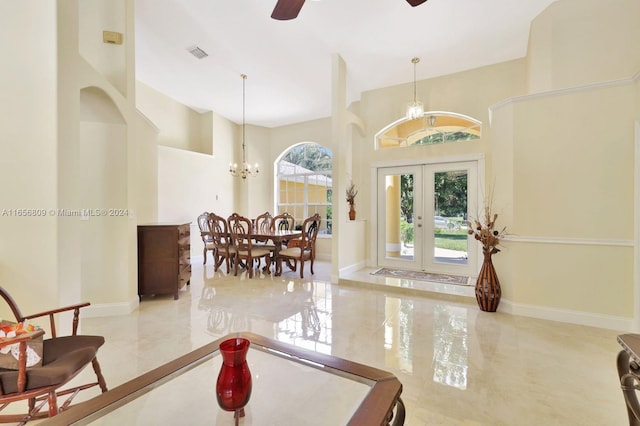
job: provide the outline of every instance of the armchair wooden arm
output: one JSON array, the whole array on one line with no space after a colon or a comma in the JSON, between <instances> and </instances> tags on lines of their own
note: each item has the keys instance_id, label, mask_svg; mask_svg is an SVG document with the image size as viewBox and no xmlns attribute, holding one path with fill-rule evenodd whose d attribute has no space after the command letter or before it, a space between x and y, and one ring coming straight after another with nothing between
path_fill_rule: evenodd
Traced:
<instances>
[{"instance_id":1,"label":"armchair wooden arm","mask_svg":"<svg viewBox=\"0 0 640 426\"><path fill-rule=\"evenodd\" d=\"M17 387L19 392L24 392L26 388L26 382L27 342L43 336L46 333L41 329L36 329L35 331L23 333L13 337L0 338L0 348L10 345L19 344L18 370Z\"/></svg>"},{"instance_id":2,"label":"armchair wooden arm","mask_svg":"<svg viewBox=\"0 0 640 426\"><path fill-rule=\"evenodd\" d=\"M26 316L22 316L23 320L28 319L32 319L47 316L49 316L51 331L52 338L56 338L56 333L55 314L69 311L73 310L74 311L72 323L72 335L77 335L77 330L79 323L79 313L81 308L85 307L90 306L90 303L86 302L82 303L47 311Z\"/></svg>"},{"instance_id":3,"label":"armchair wooden arm","mask_svg":"<svg viewBox=\"0 0 640 426\"><path fill-rule=\"evenodd\" d=\"M45 334L44 330L38 328L31 332L25 332L15 336L16 337L8 337L0 338L0 348L10 345L23 342L27 342L35 339Z\"/></svg>"}]
</instances>

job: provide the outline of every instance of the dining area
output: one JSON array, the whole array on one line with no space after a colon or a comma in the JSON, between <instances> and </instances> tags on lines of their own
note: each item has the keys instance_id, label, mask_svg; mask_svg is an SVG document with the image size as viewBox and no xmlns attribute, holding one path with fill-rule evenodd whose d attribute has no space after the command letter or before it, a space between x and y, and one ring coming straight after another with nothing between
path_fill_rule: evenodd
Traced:
<instances>
[{"instance_id":1,"label":"dining area","mask_svg":"<svg viewBox=\"0 0 640 426\"><path fill-rule=\"evenodd\" d=\"M286 211L273 216L270 212L263 213L254 218L247 217L235 212L227 217L211 212L206 211L198 216L197 221L203 244L203 264L207 263L208 252L214 261L214 270L218 271L224 263L226 273L237 276L240 271L246 270L248 278L253 278L257 269L262 269L264 273L281 276L284 267L293 272L299 272L300 278L304 278L305 265L309 265L307 270L314 275L314 263L316 256L316 240L322 226L321 216L317 213L299 220Z\"/></svg>"}]
</instances>

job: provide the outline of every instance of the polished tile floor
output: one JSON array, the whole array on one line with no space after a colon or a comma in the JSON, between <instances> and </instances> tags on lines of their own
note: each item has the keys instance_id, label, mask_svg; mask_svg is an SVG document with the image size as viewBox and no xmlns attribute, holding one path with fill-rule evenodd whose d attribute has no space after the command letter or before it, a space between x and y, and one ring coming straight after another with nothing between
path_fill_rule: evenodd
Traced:
<instances>
[{"instance_id":1,"label":"polished tile floor","mask_svg":"<svg viewBox=\"0 0 640 426\"><path fill-rule=\"evenodd\" d=\"M194 263L191 284L175 302L171 296L144 298L138 310L127 316L82 319L82 333L105 335L106 343L98 354L104 375L111 388L227 333L246 330L313 350L371 365L394 373L403 383L403 397L407 410L406 425L624 425L628 421L617 379L615 360L619 348L614 331L495 313L480 312L472 298L428 297L381 287L330 284L330 264L317 261L315 274L300 280L296 273L287 272L281 277L260 274L252 280L244 273L238 277L213 270L213 266ZM180 398L176 398L176 410L180 409Z\"/></svg>"}]
</instances>

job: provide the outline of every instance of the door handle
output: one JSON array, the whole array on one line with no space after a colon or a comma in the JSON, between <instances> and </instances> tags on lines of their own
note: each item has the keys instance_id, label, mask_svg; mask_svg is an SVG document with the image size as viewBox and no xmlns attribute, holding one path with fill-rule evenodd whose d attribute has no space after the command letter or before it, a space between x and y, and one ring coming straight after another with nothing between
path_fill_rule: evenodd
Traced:
<instances>
[{"instance_id":1,"label":"door handle","mask_svg":"<svg viewBox=\"0 0 640 426\"><path fill-rule=\"evenodd\" d=\"M417 224L418 229L419 228L422 227L422 224Z\"/></svg>"}]
</instances>

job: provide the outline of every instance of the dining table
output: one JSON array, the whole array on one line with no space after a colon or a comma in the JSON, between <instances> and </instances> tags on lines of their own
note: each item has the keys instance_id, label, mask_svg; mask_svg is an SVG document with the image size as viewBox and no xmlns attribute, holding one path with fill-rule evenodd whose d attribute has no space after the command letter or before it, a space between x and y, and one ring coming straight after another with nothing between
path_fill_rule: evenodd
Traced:
<instances>
[{"instance_id":1,"label":"dining table","mask_svg":"<svg viewBox=\"0 0 640 426\"><path fill-rule=\"evenodd\" d=\"M279 277L282 273L282 265L278 258L279 252L284 244L289 241L294 239L301 238L302 234L302 230L272 230L266 231L257 229L252 231L251 236L254 240L261 242L272 241L275 247L273 257L276 264L274 275Z\"/></svg>"}]
</instances>

